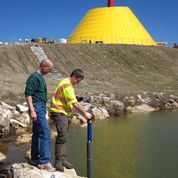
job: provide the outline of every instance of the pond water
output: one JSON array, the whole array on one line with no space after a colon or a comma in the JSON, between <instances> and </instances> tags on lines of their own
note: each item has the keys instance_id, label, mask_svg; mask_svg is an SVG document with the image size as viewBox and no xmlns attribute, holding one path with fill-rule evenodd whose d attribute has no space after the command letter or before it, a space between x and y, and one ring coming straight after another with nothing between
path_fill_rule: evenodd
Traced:
<instances>
[{"instance_id":1,"label":"pond water","mask_svg":"<svg viewBox=\"0 0 178 178\"><path fill-rule=\"evenodd\" d=\"M178 163L178 112L155 112L153 113L135 114L102 120L93 122L93 163L94 177L97 178L178 178L178 171L177 167ZM69 140L67 144L68 154L68 158L74 165L78 175L82 176L86 176L86 154L87 132L87 128L81 128L71 125L70 129ZM6 163L11 163L25 160L23 156L26 150L30 149L30 144L22 145L18 147L11 143L7 144L1 144L0 147L1 152L5 153L8 157ZM52 147L52 162L54 162L54 141Z\"/></svg>"},{"instance_id":2,"label":"pond water","mask_svg":"<svg viewBox=\"0 0 178 178\"><path fill-rule=\"evenodd\" d=\"M178 178L178 171L177 167L178 163L178 112L154 112L156 113L142 114L135 114L124 116L120 118L112 118L100 121L95 121L93 124L93 153L94 175L95 178L171 178ZM86 176L86 128L79 129L75 127L72 127L70 136L71 140L68 145L69 157L74 164L77 172L79 175Z\"/></svg>"}]
</instances>

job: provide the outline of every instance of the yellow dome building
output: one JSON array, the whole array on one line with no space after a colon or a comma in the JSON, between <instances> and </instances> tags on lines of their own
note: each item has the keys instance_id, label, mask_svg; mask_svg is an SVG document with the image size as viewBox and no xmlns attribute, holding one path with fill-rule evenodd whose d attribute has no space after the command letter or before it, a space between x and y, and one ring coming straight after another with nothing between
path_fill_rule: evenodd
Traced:
<instances>
[{"instance_id":1,"label":"yellow dome building","mask_svg":"<svg viewBox=\"0 0 178 178\"><path fill-rule=\"evenodd\" d=\"M129 8L130 7L114 7L114 0L109 0L108 3L108 7L91 9L82 20L78 26L76 28L67 41L67 43L76 44L74 43L83 44L93 44L97 43L112 44L132 44L139 45L156 46L156 44L152 38L143 26Z\"/></svg>"}]
</instances>

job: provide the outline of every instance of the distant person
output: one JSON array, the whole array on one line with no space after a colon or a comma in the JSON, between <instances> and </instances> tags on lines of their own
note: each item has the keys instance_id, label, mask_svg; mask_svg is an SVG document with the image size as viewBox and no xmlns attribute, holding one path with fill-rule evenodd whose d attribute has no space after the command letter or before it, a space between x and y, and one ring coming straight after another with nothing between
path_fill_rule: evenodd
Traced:
<instances>
[{"instance_id":1,"label":"distant person","mask_svg":"<svg viewBox=\"0 0 178 178\"><path fill-rule=\"evenodd\" d=\"M54 169L49 161L51 157L51 153L50 149L51 145L51 136L49 127L48 122L46 118L46 112L47 92L47 88L45 80L42 76L47 74L53 69L53 65L52 61L48 59L43 59L45 60L42 60L37 70L28 77L26 84L25 95L26 99L29 109L29 115L33 122L32 125L32 130L33 134L32 136L31 155L31 159L29 163L41 169L45 169L49 171L53 171L56 169Z\"/></svg>"},{"instance_id":2,"label":"distant person","mask_svg":"<svg viewBox=\"0 0 178 178\"><path fill-rule=\"evenodd\" d=\"M67 141L68 132L69 126L69 117L71 114L73 107L77 109L82 115L86 120L91 119L91 114L85 111L81 105L77 102L76 96L74 90L74 85L78 84L80 81L84 79L84 75L82 70L80 69L76 69L71 73L70 77L64 79L60 81L56 89L55 90L54 96L52 98L51 105L49 109L51 113L51 119L55 121L55 123L58 135L57 136L55 146L55 162L54 167L55 167L57 171L59 171L63 172L65 167L68 169L72 169L73 165L67 161L66 157L66 148L65 144Z\"/></svg>"}]
</instances>

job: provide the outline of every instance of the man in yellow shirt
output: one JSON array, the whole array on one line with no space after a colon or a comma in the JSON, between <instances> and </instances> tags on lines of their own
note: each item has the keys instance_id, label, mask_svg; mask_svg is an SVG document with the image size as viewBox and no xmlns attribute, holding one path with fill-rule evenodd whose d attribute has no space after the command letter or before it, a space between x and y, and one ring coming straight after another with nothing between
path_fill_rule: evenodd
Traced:
<instances>
[{"instance_id":1,"label":"man in yellow shirt","mask_svg":"<svg viewBox=\"0 0 178 178\"><path fill-rule=\"evenodd\" d=\"M58 135L57 136L55 146L55 163L54 167L59 171L63 172L65 167L68 169L72 169L73 165L67 161L66 156L66 149L65 144L67 140L68 131L69 125L69 118L71 114L73 108L76 108L86 120L91 119L91 114L85 111L83 108L77 101L74 90L74 85L78 84L80 81L84 79L84 75L82 70L80 69L75 69L68 78L65 78L59 82L59 83L55 90L54 95L52 98L51 105L49 109L51 113L51 119L55 121L55 123Z\"/></svg>"}]
</instances>

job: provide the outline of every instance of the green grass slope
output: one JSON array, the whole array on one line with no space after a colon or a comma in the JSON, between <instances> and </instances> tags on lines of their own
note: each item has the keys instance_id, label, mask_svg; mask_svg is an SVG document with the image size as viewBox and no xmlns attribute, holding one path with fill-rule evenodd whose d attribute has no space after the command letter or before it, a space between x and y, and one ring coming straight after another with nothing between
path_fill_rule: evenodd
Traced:
<instances>
[{"instance_id":1,"label":"green grass slope","mask_svg":"<svg viewBox=\"0 0 178 178\"><path fill-rule=\"evenodd\" d=\"M116 92L121 94L128 93L136 93L142 91L160 91L164 92L177 93L178 85L178 50L171 48L148 47L142 46L120 45L44 45L43 47L48 57L52 59L55 63L56 68L62 73L66 75L75 68L81 68L85 71L86 79L81 83L81 87L86 90L93 92Z\"/></svg>"},{"instance_id":2,"label":"green grass slope","mask_svg":"<svg viewBox=\"0 0 178 178\"><path fill-rule=\"evenodd\" d=\"M99 44L93 45L88 44L84 45L54 44L40 44L49 58L54 62L56 68L64 77L69 75L72 70L76 68L80 68L84 70L85 74L85 79L76 87L77 92L111 93L118 93L119 95L123 95L131 93L136 93L148 91L149 93L154 91L170 93L174 94L178 94L178 49L168 48L151 47L126 45L103 45ZM23 94L26 80L29 74L34 71L38 63L38 61L30 49L30 45L14 46L8 46L0 45L0 68L1 72L0 79L0 91L1 100L11 103L23 100ZM52 80L49 75L46 78L50 95L57 85L58 81Z\"/></svg>"}]
</instances>

